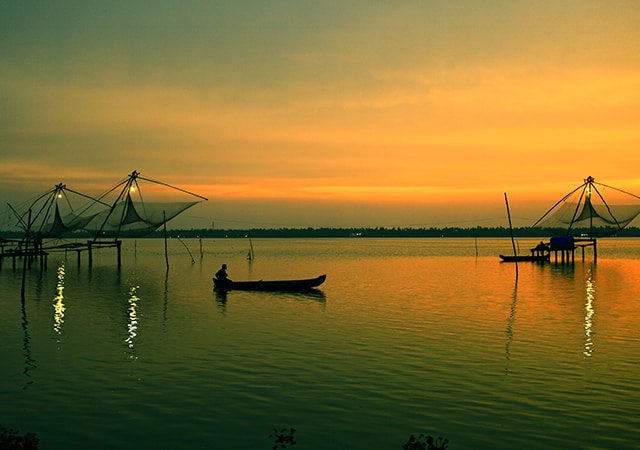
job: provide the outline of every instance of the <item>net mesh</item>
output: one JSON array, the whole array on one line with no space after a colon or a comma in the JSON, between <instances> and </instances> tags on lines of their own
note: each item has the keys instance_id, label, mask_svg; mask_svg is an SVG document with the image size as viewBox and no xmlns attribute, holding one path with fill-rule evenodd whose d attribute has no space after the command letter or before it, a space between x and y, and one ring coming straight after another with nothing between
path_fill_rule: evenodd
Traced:
<instances>
[{"instance_id":1,"label":"net mesh","mask_svg":"<svg viewBox=\"0 0 640 450\"><path fill-rule=\"evenodd\" d=\"M85 230L100 237L141 237L152 232L187 209L198 203L197 201L187 202L134 202L128 195L126 200L117 204L113 208L104 210L93 217L91 221L84 226Z\"/></svg>"},{"instance_id":2,"label":"net mesh","mask_svg":"<svg viewBox=\"0 0 640 450\"><path fill-rule=\"evenodd\" d=\"M597 183L589 176L584 184L568 194L543 216L534 226L551 230L556 234L563 235L596 237L611 236L627 226L640 214L640 198L630 193L602 184Z\"/></svg>"}]
</instances>

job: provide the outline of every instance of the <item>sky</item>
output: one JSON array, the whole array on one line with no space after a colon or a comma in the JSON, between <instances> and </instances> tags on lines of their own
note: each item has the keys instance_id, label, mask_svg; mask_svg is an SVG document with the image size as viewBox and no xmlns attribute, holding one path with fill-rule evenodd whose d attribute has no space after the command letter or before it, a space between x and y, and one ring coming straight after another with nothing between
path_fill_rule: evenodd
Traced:
<instances>
[{"instance_id":1,"label":"sky","mask_svg":"<svg viewBox=\"0 0 640 450\"><path fill-rule=\"evenodd\" d=\"M0 204L23 202L59 183L90 196L100 194L134 172L208 198L169 224L178 228L507 226L506 192L514 226L531 225L563 196L583 183L586 176L640 196L640 4L636 1L529 1L343 0L121 1L1 2L0 10Z\"/></svg>"}]
</instances>

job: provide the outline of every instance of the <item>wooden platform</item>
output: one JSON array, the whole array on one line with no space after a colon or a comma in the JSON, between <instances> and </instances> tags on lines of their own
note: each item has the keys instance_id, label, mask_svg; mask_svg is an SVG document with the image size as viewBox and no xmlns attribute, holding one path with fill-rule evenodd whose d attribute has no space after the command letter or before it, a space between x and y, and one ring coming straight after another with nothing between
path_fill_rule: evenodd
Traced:
<instances>
[{"instance_id":1,"label":"wooden platform","mask_svg":"<svg viewBox=\"0 0 640 450\"><path fill-rule=\"evenodd\" d=\"M77 254L77 265L81 266L81 256L83 252L87 252L88 260L88 266L92 268L93 260L93 250L96 248L117 248L117 267L121 268L121 247L122 241L118 240L114 241L109 241L91 240L84 242L71 242L55 245L30 245L26 249L24 242L17 240L4 240L0 242L0 269L2 269L5 260L11 260L11 265L12 269L16 269L17 261L21 261L26 258L25 262L30 269L37 261L41 267L46 267L48 257L50 253L75 251Z\"/></svg>"},{"instance_id":2,"label":"wooden platform","mask_svg":"<svg viewBox=\"0 0 640 450\"><path fill-rule=\"evenodd\" d=\"M594 261L597 261L597 240L594 238L575 238L572 242L565 245L555 246L551 243L549 251L554 253L554 261L557 263L575 263L575 253L577 249L581 249L581 257L583 262L585 259L585 248L589 247L593 247L593 253Z\"/></svg>"},{"instance_id":3,"label":"wooden platform","mask_svg":"<svg viewBox=\"0 0 640 450\"><path fill-rule=\"evenodd\" d=\"M499 255L502 261L507 262L551 262L553 253L553 262L562 264L575 262L575 251L580 248L583 263L585 259L585 248L589 247L593 247L593 253L594 261L597 261L597 242L595 238L578 238L560 237L565 239L556 240L554 237L548 243L542 242L535 247L530 249L531 255L521 255L517 256L511 255Z\"/></svg>"}]
</instances>

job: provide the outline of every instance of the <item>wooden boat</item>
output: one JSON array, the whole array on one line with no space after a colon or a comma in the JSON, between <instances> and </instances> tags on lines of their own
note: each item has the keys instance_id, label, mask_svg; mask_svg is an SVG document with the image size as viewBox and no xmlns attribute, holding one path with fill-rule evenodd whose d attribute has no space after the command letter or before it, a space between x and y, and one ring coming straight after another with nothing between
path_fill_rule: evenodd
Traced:
<instances>
[{"instance_id":1,"label":"wooden boat","mask_svg":"<svg viewBox=\"0 0 640 450\"><path fill-rule=\"evenodd\" d=\"M500 255L502 262L514 262L517 260L518 262L522 261L523 262L545 262L550 260L550 254L542 255L517 255L519 256L511 255L504 255Z\"/></svg>"},{"instance_id":2,"label":"wooden boat","mask_svg":"<svg viewBox=\"0 0 640 450\"><path fill-rule=\"evenodd\" d=\"M248 281L241 281L219 280L213 277L214 288L218 290L236 290L259 291L303 291L312 289L322 284L326 280L326 275L322 275L315 278L307 279L283 280L270 280Z\"/></svg>"}]
</instances>

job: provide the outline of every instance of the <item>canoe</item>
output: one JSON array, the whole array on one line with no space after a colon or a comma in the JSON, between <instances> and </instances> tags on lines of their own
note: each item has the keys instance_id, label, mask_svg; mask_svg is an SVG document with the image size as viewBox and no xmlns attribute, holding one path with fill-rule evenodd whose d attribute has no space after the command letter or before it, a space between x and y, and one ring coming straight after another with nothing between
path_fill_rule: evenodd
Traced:
<instances>
[{"instance_id":1,"label":"canoe","mask_svg":"<svg viewBox=\"0 0 640 450\"><path fill-rule=\"evenodd\" d=\"M550 255L521 255L517 256L511 255L500 255L502 262L515 262L517 258L518 262L522 261L523 262L544 262L550 260Z\"/></svg>"},{"instance_id":2,"label":"canoe","mask_svg":"<svg viewBox=\"0 0 640 450\"><path fill-rule=\"evenodd\" d=\"M237 290L260 291L305 291L316 287L322 284L326 280L326 275L322 275L318 277L309 279L281 280L238 281L220 280L213 278L214 288L220 290Z\"/></svg>"}]
</instances>

